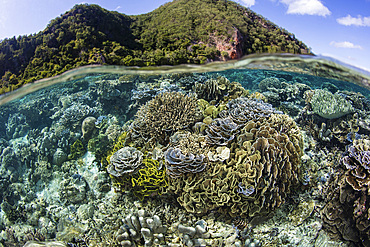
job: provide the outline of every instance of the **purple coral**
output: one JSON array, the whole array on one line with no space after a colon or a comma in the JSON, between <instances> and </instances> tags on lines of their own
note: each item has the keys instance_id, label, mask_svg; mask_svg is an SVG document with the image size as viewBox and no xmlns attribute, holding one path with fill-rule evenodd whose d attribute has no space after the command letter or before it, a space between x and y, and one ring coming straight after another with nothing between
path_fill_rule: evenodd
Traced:
<instances>
[{"instance_id":1,"label":"purple coral","mask_svg":"<svg viewBox=\"0 0 370 247\"><path fill-rule=\"evenodd\" d=\"M143 154L142 152L133 147L125 147L120 149L116 152L110 157L110 163L107 168L108 173L116 177L119 177L127 173L132 173L136 172L140 165L142 164Z\"/></svg>"},{"instance_id":2,"label":"purple coral","mask_svg":"<svg viewBox=\"0 0 370 247\"><path fill-rule=\"evenodd\" d=\"M244 187L242 183L240 182L238 185L239 188L237 188L237 192L242 194L246 196L249 196L254 193L255 189L252 185Z\"/></svg>"},{"instance_id":3,"label":"purple coral","mask_svg":"<svg viewBox=\"0 0 370 247\"><path fill-rule=\"evenodd\" d=\"M344 157L343 158L342 160L347 169L351 170L354 169L360 165L367 170L370 170L370 151L361 151L356 148L353 146L351 146L348 150L348 155Z\"/></svg>"},{"instance_id":4,"label":"purple coral","mask_svg":"<svg viewBox=\"0 0 370 247\"><path fill-rule=\"evenodd\" d=\"M232 119L235 123L240 124L244 124L251 120L256 120L256 119L269 117L273 113L282 114L282 112L274 109L272 105L259 100L253 100L246 98L241 97L230 101L227 105L228 109L219 113L220 117L224 118L228 117Z\"/></svg>"},{"instance_id":5,"label":"purple coral","mask_svg":"<svg viewBox=\"0 0 370 247\"><path fill-rule=\"evenodd\" d=\"M239 127L239 125L233 122L230 118L226 118L222 119L221 118L217 118L210 124L206 130L206 137L207 143L211 144L212 145L218 145L222 146L226 145L232 141L235 137L235 134Z\"/></svg>"},{"instance_id":6,"label":"purple coral","mask_svg":"<svg viewBox=\"0 0 370 247\"><path fill-rule=\"evenodd\" d=\"M204 170L206 166L206 162L204 162L205 155L195 155L191 153L183 154L180 148L174 148L170 147L165 153L165 162L167 170L168 175L174 178L179 177L186 173L196 173L200 172Z\"/></svg>"}]
</instances>

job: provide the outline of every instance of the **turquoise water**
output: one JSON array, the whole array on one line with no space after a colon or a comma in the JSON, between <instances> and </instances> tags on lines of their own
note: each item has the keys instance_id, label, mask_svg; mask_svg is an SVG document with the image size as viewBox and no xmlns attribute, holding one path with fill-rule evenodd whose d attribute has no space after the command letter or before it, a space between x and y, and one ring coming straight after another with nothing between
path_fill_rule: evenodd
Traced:
<instances>
[{"instance_id":1,"label":"turquoise water","mask_svg":"<svg viewBox=\"0 0 370 247\"><path fill-rule=\"evenodd\" d=\"M370 149L370 99L369 74L324 58L302 57L286 55L274 56L250 56L242 60L201 66L188 66L149 68L136 68L100 66L87 67L67 72L59 77L36 82L0 98L0 243L4 246L35 246L37 243L52 246L356 246L369 246L368 180Z\"/></svg>"}]
</instances>

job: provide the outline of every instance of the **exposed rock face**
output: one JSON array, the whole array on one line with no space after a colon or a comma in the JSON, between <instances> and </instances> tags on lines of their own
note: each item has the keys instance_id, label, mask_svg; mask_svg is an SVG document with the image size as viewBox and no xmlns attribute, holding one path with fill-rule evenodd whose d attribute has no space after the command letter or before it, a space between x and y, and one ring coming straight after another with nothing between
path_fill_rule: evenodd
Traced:
<instances>
[{"instance_id":1,"label":"exposed rock face","mask_svg":"<svg viewBox=\"0 0 370 247\"><path fill-rule=\"evenodd\" d=\"M221 51L226 51L228 54L228 59L237 59L242 57L243 56L242 49L242 39L243 39L241 34L237 28L234 28L234 31L232 35L232 41L234 42L230 42L230 40L221 40L219 37L215 39L216 46L217 50Z\"/></svg>"}]
</instances>

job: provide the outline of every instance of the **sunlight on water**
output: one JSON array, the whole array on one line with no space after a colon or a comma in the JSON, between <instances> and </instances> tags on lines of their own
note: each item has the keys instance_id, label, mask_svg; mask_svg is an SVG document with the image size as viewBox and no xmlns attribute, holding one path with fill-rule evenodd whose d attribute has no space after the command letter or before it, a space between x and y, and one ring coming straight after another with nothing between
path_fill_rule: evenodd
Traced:
<instances>
[{"instance_id":1,"label":"sunlight on water","mask_svg":"<svg viewBox=\"0 0 370 247\"><path fill-rule=\"evenodd\" d=\"M204 65L187 65L171 66L145 67L141 68L137 67L113 66L87 66L68 71L61 75L56 77L44 79L25 86L16 91L0 97L0 105L23 96L32 92L60 83L80 78L93 73L99 74L103 73L118 74L152 74L175 73L196 73L222 71L230 69L260 69L285 71L311 75L344 81L351 82L360 86L370 89L370 76L369 72L342 64L338 61L332 61L327 58L319 57L294 55L290 54L266 55L251 55L239 60L211 63Z\"/></svg>"}]
</instances>

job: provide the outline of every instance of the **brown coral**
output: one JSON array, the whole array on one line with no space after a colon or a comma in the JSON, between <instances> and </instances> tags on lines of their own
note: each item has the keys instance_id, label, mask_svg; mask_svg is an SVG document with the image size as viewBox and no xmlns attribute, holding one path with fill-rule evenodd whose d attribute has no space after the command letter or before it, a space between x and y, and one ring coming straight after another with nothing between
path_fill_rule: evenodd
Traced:
<instances>
[{"instance_id":1,"label":"brown coral","mask_svg":"<svg viewBox=\"0 0 370 247\"><path fill-rule=\"evenodd\" d=\"M343 238L357 243L361 243L365 246L370 246L370 224L369 220L370 216L370 140L361 139L353 141L353 146L350 147L346 156L342 158L343 169L339 176L332 180L326 192L327 203L321 211L321 213L325 228L334 236Z\"/></svg>"},{"instance_id":2,"label":"brown coral","mask_svg":"<svg viewBox=\"0 0 370 247\"><path fill-rule=\"evenodd\" d=\"M244 217L260 215L265 215L279 207L283 202L294 186L298 184L298 174L301 152L301 138L299 129L291 118L285 114L260 114L259 121L251 120L242 126L241 132L228 144L231 150L230 157L223 162L209 162L207 172L195 173L176 179L171 179L167 192L177 194L179 203L189 212L196 213L205 213L211 210L217 209L232 216L240 216Z\"/></svg>"},{"instance_id":3,"label":"brown coral","mask_svg":"<svg viewBox=\"0 0 370 247\"><path fill-rule=\"evenodd\" d=\"M176 92L167 92L156 96L156 97L148 102L140 108L136 115L136 119L131 126L130 141L140 141L144 144L147 142L157 141L161 144L167 144L171 135L176 131L189 128L190 130L196 122L202 120L202 114L198 108L197 99L191 96L189 96Z\"/></svg>"},{"instance_id":4,"label":"brown coral","mask_svg":"<svg viewBox=\"0 0 370 247\"><path fill-rule=\"evenodd\" d=\"M212 78L207 80L204 82L196 82L193 88L199 99L203 99L208 101L217 103L221 101L227 101L231 99L235 99L239 97L246 96L249 92L243 88L240 83L236 82L230 82L226 77L220 76L216 79Z\"/></svg>"}]
</instances>

